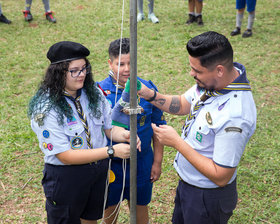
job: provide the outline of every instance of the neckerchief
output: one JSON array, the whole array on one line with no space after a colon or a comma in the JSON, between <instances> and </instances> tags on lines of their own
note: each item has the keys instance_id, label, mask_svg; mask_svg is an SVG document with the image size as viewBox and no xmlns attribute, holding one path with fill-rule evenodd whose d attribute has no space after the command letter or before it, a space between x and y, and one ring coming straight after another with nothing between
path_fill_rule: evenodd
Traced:
<instances>
[{"instance_id":1,"label":"neckerchief","mask_svg":"<svg viewBox=\"0 0 280 224\"><path fill-rule=\"evenodd\" d=\"M185 137L188 135L190 128L194 121L200 110L204 105L204 102L211 97L216 97L227 94L228 93L232 91L251 91L251 86L250 86L246 76L245 68L242 64L234 63L235 67L238 71L240 75L231 83L227 86L221 90L217 91L213 91L205 90L197 86L198 89L203 90L204 90L204 92L195 104L191 109L190 113L188 115L185 123L183 127L182 128L182 132Z\"/></svg>"},{"instance_id":2,"label":"neckerchief","mask_svg":"<svg viewBox=\"0 0 280 224\"><path fill-rule=\"evenodd\" d=\"M89 149L91 149L93 148L91 142L91 137L90 132L88 126L87 120L80 102L81 90L80 88L77 92L77 94L76 98L74 98L69 94L66 92L64 92L64 96L71 100L74 104L78 113L80 119L84 127L85 132L86 134L87 144Z\"/></svg>"}]
</instances>

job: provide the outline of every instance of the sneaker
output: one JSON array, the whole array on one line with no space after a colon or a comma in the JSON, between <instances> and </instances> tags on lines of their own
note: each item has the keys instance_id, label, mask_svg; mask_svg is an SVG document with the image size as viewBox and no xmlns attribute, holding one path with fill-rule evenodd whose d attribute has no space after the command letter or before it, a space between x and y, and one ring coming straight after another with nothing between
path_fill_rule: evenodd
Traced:
<instances>
[{"instance_id":1,"label":"sneaker","mask_svg":"<svg viewBox=\"0 0 280 224\"><path fill-rule=\"evenodd\" d=\"M230 35L233 36L239 35L241 33L241 29L238 27L236 27L236 29L232 31Z\"/></svg>"},{"instance_id":2,"label":"sneaker","mask_svg":"<svg viewBox=\"0 0 280 224\"><path fill-rule=\"evenodd\" d=\"M148 15L148 19L152 21L152 23L157 24L155 23L159 23L159 21L157 17L156 17L154 13L152 13Z\"/></svg>"},{"instance_id":3,"label":"sneaker","mask_svg":"<svg viewBox=\"0 0 280 224\"><path fill-rule=\"evenodd\" d=\"M252 35L252 30L250 29L249 29L245 30L245 31L242 35L243 38L251 37Z\"/></svg>"},{"instance_id":4,"label":"sneaker","mask_svg":"<svg viewBox=\"0 0 280 224\"><path fill-rule=\"evenodd\" d=\"M145 17L143 13L138 13L137 18L137 22L139 22L145 19Z\"/></svg>"},{"instance_id":5,"label":"sneaker","mask_svg":"<svg viewBox=\"0 0 280 224\"><path fill-rule=\"evenodd\" d=\"M0 22L4 23L9 24L12 22L6 18L2 13L0 16Z\"/></svg>"},{"instance_id":6,"label":"sneaker","mask_svg":"<svg viewBox=\"0 0 280 224\"><path fill-rule=\"evenodd\" d=\"M25 21L29 22L33 20L33 17L30 11L24 10L26 11L23 11L24 16L25 20Z\"/></svg>"},{"instance_id":7,"label":"sneaker","mask_svg":"<svg viewBox=\"0 0 280 224\"><path fill-rule=\"evenodd\" d=\"M202 15L198 15L197 17L196 15L196 21L199 26L205 25L204 24L202 19Z\"/></svg>"},{"instance_id":8,"label":"sneaker","mask_svg":"<svg viewBox=\"0 0 280 224\"><path fill-rule=\"evenodd\" d=\"M196 17L194 15L190 14L189 13L189 18L186 22L187 25L189 25L195 22L196 22Z\"/></svg>"},{"instance_id":9,"label":"sneaker","mask_svg":"<svg viewBox=\"0 0 280 224\"><path fill-rule=\"evenodd\" d=\"M56 23L56 19L53 17L53 13L51 10L50 12L46 12L46 14L45 12L46 18L49 22Z\"/></svg>"}]
</instances>

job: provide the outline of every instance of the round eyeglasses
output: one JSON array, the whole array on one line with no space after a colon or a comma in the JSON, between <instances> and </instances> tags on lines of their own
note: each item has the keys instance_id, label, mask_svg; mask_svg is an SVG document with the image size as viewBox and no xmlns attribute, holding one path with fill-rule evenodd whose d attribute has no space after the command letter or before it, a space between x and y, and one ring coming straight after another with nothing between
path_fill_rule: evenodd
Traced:
<instances>
[{"instance_id":1,"label":"round eyeglasses","mask_svg":"<svg viewBox=\"0 0 280 224\"><path fill-rule=\"evenodd\" d=\"M71 73L71 77L74 78L79 77L82 72L86 75L88 74L91 67L90 65L89 65L85 67L80 70L78 69L72 69L67 71Z\"/></svg>"}]
</instances>

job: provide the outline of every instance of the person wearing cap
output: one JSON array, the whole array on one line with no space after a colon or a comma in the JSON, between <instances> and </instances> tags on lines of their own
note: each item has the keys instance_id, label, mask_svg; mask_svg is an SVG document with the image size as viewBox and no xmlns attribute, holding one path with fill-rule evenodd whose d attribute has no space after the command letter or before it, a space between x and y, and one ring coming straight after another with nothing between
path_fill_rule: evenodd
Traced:
<instances>
[{"instance_id":1,"label":"person wearing cap","mask_svg":"<svg viewBox=\"0 0 280 224\"><path fill-rule=\"evenodd\" d=\"M31 120L31 127L36 134L39 142L39 146L44 154L44 167L42 183L46 199L47 223L97 223L98 219L102 218L108 168L108 158L118 157L125 159L130 156L130 144L122 143L107 147L107 136L117 142L129 142L130 132L120 127L112 127L111 108L103 93L93 80L90 62L86 58L90 53L88 49L79 43L63 41L50 46L47 57L51 62L37 92L30 100L28 114ZM139 137L136 144L140 148Z\"/></svg>"}]
</instances>

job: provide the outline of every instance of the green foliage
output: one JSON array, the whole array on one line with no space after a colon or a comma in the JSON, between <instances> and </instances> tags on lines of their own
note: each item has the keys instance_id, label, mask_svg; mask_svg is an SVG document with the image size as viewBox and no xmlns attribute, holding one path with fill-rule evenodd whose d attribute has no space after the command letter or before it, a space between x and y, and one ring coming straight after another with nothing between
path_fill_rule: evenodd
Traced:
<instances>
[{"instance_id":1,"label":"green foliage","mask_svg":"<svg viewBox=\"0 0 280 224\"><path fill-rule=\"evenodd\" d=\"M257 129L246 149L238 168L238 180L239 200L238 205L229 223L280 223L279 166L280 162L279 123L280 108L279 103L280 72L279 61L279 41L280 19L279 0L265 0L257 2L256 17L252 37L245 39L240 36L233 37L229 35L235 25L235 1L218 0L214 1L204 1L203 17L205 24L202 28L194 24L186 27L187 11L187 2L182 0L157 0L155 4L155 13L160 20L160 24L153 24L148 20L138 23L137 64L139 76L145 79L151 79L158 87L161 92L171 94L181 94L195 83L188 74L190 70L185 45L190 38L205 31L214 30L227 36L233 47L235 60L245 65L251 82L258 112L258 120ZM52 25L44 18L42 1L33 1L32 10L34 20L30 23L25 22L21 13L24 8L24 1L2 1L3 13L12 21L12 25L0 24L0 66L1 70L0 107L0 223L45 223L44 196L41 183L43 164L43 155L38 146L36 135L32 132L27 115L27 107L29 99L35 92L49 63L46 57L46 53L49 47L56 42L66 40L80 42L89 48L91 52L89 59L92 65L95 80L101 80L107 76L108 68L108 46L111 41L121 37L121 19L122 1L75 0L61 1L51 1L51 9L56 13L57 23ZM178 177L173 167L174 149L165 147L161 179L154 184L153 197L150 206L151 223L170 223ZM125 1L123 37L129 37L129 1ZM166 115L168 121L179 133L185 117ZM118 223L129 223L129 216L127 206L123 206ZM245 13L242 31L246 29L248 12ZM147 19L147 1L144 1L144 10Z\"/></svg>"}]
</instances>

